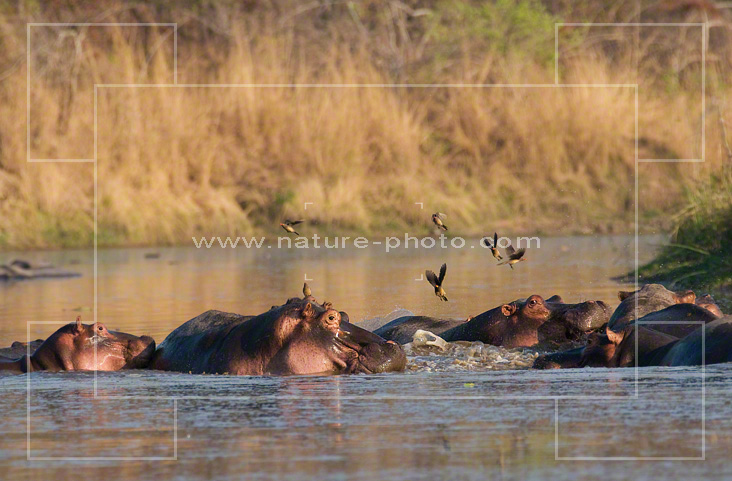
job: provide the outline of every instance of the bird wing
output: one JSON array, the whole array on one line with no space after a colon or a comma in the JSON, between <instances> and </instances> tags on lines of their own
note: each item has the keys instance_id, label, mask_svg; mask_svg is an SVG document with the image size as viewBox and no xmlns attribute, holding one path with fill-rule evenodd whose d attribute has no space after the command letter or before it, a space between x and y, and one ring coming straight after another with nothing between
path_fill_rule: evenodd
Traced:
<instances>
[{"instance_id":1,"label":"bird wing","mask_svg":"<svg viewBox=\"0 0 732 481\"><path fill-rule=\"evenodd\" d=\"M489 248L492 248L491 242L489 237L485 237L482 239L483 245L484 245Z\"/></svg>"},{"instance_id":2,"label":"bird wing","mask_svg":"<svg viewBox=\"0 0 732 481\"><path fill-rule=\"evenodd\" d=\"M526 248L522 248L510 255L510 258L513 259L520 259L525 253Z\"/></svg>"},{"instance_id":3,"label":"bird wing","mask_svg":"<svg viewBox=\"0 0 732 481\"><path fill-rule=\"evenodd\" d=\"M438 281L439 279L439 285L442 285L443 282L446 274L446 271L447 267L445 263L443 263L442 267L441 265Z\"/></svg>"},{"instance_id":4,"label":"bird wing","mask_svg":"<svg viewBox=\"0 0 732 481\"><path fill-rule=\"evenodd\" d=\"M497 232L495 232L494 235L494 244L493 244L496 248L498 247L497 243L498 239Z\"/></svg>"},{"instance_id":5,"label":"bird wing","mask_svg":"<svg viewBox=\"0 0 732 481\"><path fill-rule=\"evenodd\" d=\"M430 284L434 287L438 287L438 281L437 277L434 272L430 270L426 270L425 272L425 276Z\"/></svg>"},{"instance_id":6,"label":"bird wing","mask_svg":"<svg viewBox=\"0 0 732 481\"><path fill-rule=\"evenodd\" d=\"M296 221L288 221L289 223L289 225L294 226L299 224L305 221L303 220L298 220Z\"/></svg>"},{"instance_id":7,"label":"bird wing","mask_svg":"<svg viewBox=\"0 0 732 481\"><path fill-rule=\"evenodd\" d=\"M510 257L513 256L516 251L515 250L512 245L509 244L506 248L506 252Z\"/></svg>"},{"instance_id":8,"label":"bird wing","mask_svg":"<svg viewBox=\"0 0 732 481\"><path fill-rule=\"evenodd\" d=\"M441 219L444 219L448 216L446 215L447 214L441 213L437 212L439 213L434 214Z\"/></svg>"}]
</instances>

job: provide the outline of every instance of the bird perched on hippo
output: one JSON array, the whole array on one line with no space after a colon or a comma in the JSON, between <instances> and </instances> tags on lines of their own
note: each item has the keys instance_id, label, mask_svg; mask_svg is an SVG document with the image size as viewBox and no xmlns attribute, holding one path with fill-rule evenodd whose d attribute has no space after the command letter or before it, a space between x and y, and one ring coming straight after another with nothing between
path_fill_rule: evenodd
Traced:
<instances>
[{"instance_id":1,"label":"bird perched on hippo","mask_svg":"<svg viewBox=\"0 0 732 481\"><path fill-rule=\"evenodd\" d=\"M151 364L152 369L199 374L204 373L246 375L337 374L344 373L375 373L404 370L407 356L399 345L349 323L348 314L333 309L330 303L318 304L312 296L303 298L292 298L285 303L257 316L248 316L212 310L193 318L170 333L160 345Z\"/></svg>"}]
</instances>

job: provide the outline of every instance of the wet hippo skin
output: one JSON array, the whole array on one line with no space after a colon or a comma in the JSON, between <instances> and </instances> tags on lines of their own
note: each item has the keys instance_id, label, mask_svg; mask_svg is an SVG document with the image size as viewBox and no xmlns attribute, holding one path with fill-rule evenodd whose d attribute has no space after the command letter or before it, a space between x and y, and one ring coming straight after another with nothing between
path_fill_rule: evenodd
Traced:
<instances>
[{"instance_id":1,"label":"wet hippo skin","mask_svg":"<svg viewBox=\"0 0 732 481\"><path fill-rule=\"evenodd\" d=\"M479 341L489 344L511 348L533 346L541 340L555 340L560 342L578 334L585 329L594 329L606 323L609 317L609 309L602 301L591 301L575 304L564 304L559 296L554 296L545 301L541 296L533 295L526 299L520 299L492 309L466 321L452 320L443 320L422 316L406 316L396 319L373 332L401 344L410 342L415 332L420 329L432 332L449 341Z\"/></svg>"},{"instance_id":2,"label":"wet hippo skin","mask_svg":"<svg viewBox=\"0 0 732 481\"><path fill-rule=\"evenodd\" d=\"M0 370L18 373L43 370L50 371L71 371L90 370L113 371L124 369L138 369L147 367L155 350L155 341L147 336L138 337L127 333L108 331L104 325L99 323L88 325L82 324L80 316L75 322L62 327L44 341L33 351L31 357L26 354L16 359L0 359ZM28 349L27 345L15 344L13 349Z\"/></svg>"},{"instance_id":3,"label":"wet hippo skin","mask_svg":"<svg viewBox=\"0 0 732 481\"><path fill-rule=\"evenodd\" d=\"M261 375L372 373L403 370L406 364L406 356L399 345L349 323L347 315L332 308L329 303L318 304L311 296L303 299L293 298L281 306L275 306L267 312L254 317L216 311L208 311L178 327L160 344L152 364L152 369L196 373L208 373L248 375Z\"/></svg>"}]
</instances>

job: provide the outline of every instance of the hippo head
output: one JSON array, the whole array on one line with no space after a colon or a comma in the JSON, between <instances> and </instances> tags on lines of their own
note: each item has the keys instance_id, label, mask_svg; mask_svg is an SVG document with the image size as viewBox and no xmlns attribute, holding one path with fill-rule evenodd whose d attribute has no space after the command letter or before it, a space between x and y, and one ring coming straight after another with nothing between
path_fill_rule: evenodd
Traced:
<instances>
[{"instance_id":1,"label":"hippo head","mask_svg":"<svg viewBox=\"0 0 732 481\"><path fill-rule=\"evenodd\" d=\"M335 310L329 302L319 304L310 296L303 299L290 299L282 308L278 315L279 319L276 336L282 338L284 350L274 361L273 370L291 373L308 374L324 372L351 373L376 373L403 370L406 364L406 356L402 348L394 342L385 340L379 336L349 323L348 315L344 312Z\"/></svg>"},{"instance_id":2,"label":"hippo head","mask_svg":"<svg viewBox=\"0 0 732 481\"><path fill-rule=\"evenodd\" d=\"M637 317L642 317L652 312L658 311L675 304L688 303L693 303L697 300L694 292L690 290L676 292L668 290L664 286L657 284L648 284L636 291L619 291L618 298L621 302L619 306L614 311L608 323L609 327L616 331L624 329L632 320L636 319L636 308L637 310Z\"/></svg>"},{"instance_id":3,"label":"hippo head","mask_svg":"<svg viewBox=\"0 0 732 481\"><path fill-rule=\"evenodd\" d=\"M695 304L706 309L711 312L714 316L718 317L722 317L724 315L720 308L716 303L712 296L707 294L696 298Z\"/></svg>"},{"instance_id":4,"label":"hippo head","mask_svg":"<svg viewBox=\"0 0 732 481\"><path fill-rule=\"evenodd\" d=\"M102 323L82 324L80 315L75 322L62 327L49 337L31 356L35 368L52 371L65 370L71 371L88 370L114 371L124 369L146 368L151 360L156 347L153 339L147 336L139 337L121 332L109 331Z\"/></svg>"},{"instance_id":5,"label":"hippo head","mask_svg":"<svg viewBox=\"0 0 732 481\"><path fill-rule=\"evenodd\" d=\"M533 295L524 300L520 300L501 306L501 312L505 317L518 319L524 325L530 325L537 327L550 318L551 312L545 300L540 295Z\"/></svg>"},{"instance_id":6,"label":"hippo head","mask_svg":"<svg viewBox=\"0 0 732 481\"><path fill-rule=\"evenodd\" d=\"M608 328L605 333L598 332L590 334L587 344L583 350L580 358L579 367L609 367L614 365L615 355L618 347L625 337L625 330L617 333Z\"/></svg>"},{"instance_id":7,"label":"hippo head","mask_svg":"<svg viewBox=\"0 0 732 481\"><path fill-rule=\"evenodd\" d=\"M610 315L610 309L608 305L602 301L598 300L591 300L579 303L571 304L563 303L562 299L558 296L554 296L547 301L547 305L551 312L550 320L559 322L564 325L569 329L581 332L588 332L599 328L608 322ZM558 301L552 301L558 298Z\"/></svg>"},{"instance_id":8,"label":"hippo head","mask_svg":"<svg viewBox=\"0 0 732 481\"><path fill-rule=\"evenodd\" d=\"M589 301L573 304L564 303L560 296L551 296L545 303L550 313L548 320L538 328L538 342L558 345L579 340L583 340L588 333L605 325L610 317L610 307L602 301Z\"/></svg>"}]
</instances>

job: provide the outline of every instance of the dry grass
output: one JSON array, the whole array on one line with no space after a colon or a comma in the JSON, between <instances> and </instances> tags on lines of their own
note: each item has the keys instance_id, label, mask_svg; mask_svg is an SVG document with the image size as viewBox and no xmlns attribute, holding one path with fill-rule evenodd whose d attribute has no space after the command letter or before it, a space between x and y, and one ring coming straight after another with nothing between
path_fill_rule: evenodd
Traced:
<instances>
[{"instance_id":1,"label":"dry grass","mask_svg":"<svg viewBox=\"0 0 732 481\"><path fill-rule=\"evenodd\" d=\"M408 229L416 234L429 232L429 212L447 212L452 234L479 234L494 229L559 233L631 232L633 219L634 101L632 88L288 88L103 88L99 90L98 158L100 242L104 245L186 243L192 235L276 233L281 218L303 216L302 202L315 202L306 215L321 231L378 234ZM288 2L243 11L234 6L214 7L200 2L157 12L137 4L107 2L99 11L85 12L13 10L0 15L5 71L0 86L0 248L89 245L92 238L93 166L25 163L25 78L24 48L26 20L53 20L138 21L179 21L179 82L202 83L448 83L553 83L553 65L543 55L491 48L490 36L451 37L439 3L428 1L429 16L395 9L396 2L377 1L302 11ZM172 37L164 30L38 28L33 37L31 127L33 157L93 157L93 83L170 83L172 78ZM648 70L640 95L641 156L699 156L699 84L693 80L699 64L690 60L672 88L655 81L658 70ZM663 226L685 186L724 163L717 122L707 120L707 163L694 169L679 166L643 180L645 221ZM628 83L637 73L620 55L610 56L599 53L562 63L562 77L577 83ZM532 23L553 25L555 18L540 10ZM527 7L516 15L523 19L533 11ZM518 45L544 45L535 38ZM478 14L469 9L460 21ZM427 213L413 203L424 202Z\"/></svg>"}]
</instances>

